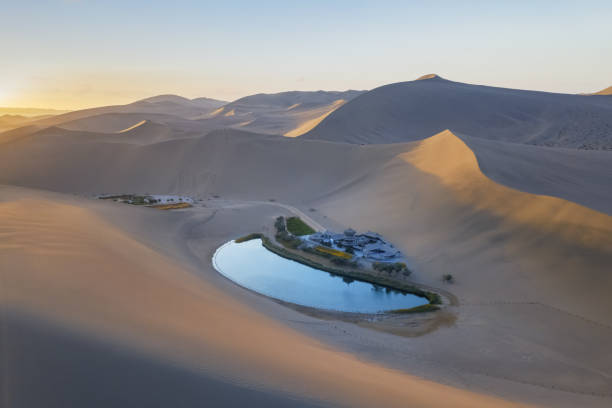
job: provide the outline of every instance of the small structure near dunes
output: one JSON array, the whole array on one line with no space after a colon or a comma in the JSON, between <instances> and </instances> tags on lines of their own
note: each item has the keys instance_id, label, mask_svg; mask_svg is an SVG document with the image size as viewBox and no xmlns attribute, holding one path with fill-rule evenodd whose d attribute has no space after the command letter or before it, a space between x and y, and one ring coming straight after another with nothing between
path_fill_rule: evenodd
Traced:
<instances>
[{"instance_id":1,"label":"small structure near dunes","mask_svg":"<svg viewBox=\"0 0 612 408\"><path fill-rule=\"evenodd\" d=\"M99 195L98 198L105 200L112 200L118 202L134 205L139 205L163 210L188 208L192 206L194 202L193 198L187 196L173 195L148 195L126 194L120 194L118 195Z\"/></svg>"},{"instance_id":2,"label":"small structure near dunes","mask_svg":"<svg viewBox=\"0 0 612 408\"><path fill-rule=\"evenodd\" d=\"M363 258L369 261L378 262L394 262L403 256L401 252L390 243L383 239L383 237L377 233L369 231L365 233L359 234L354 230L350 228L341 233L335 233L330 231L318 232L302 237L303 241L306 246L311 246L322 245L330 248L342 250Z\"/></svg>"}]
</instances>

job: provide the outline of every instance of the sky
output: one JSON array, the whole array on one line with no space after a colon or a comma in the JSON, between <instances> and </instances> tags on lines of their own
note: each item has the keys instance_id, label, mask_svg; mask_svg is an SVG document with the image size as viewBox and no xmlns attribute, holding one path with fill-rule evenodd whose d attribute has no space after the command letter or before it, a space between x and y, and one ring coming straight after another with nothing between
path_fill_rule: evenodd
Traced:
<instances>
[{"instance_id":1,"label":"sky","mask_svg":"<svg viewBox=\"0 0 612 408\"><path fill-rule=\"evenodd\" d=\"M230 101L249 94L301 90L371 89L389 83L411 80L430 72L455 81L515 88L570 93L593 92L612 85L612 1L517 0L509 1L331 1L224 1L36 0L0 0L0 106L69 109L124 103L159 94L177 94L191 98L204 96Z\"/></svg>"}]
</instances>

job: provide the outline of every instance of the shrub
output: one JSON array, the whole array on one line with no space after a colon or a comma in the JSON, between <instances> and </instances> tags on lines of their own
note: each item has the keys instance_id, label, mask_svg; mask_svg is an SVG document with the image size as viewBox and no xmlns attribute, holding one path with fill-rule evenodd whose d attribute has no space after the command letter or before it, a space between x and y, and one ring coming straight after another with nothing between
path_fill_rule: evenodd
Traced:
<instances>
[{"instance_id":1,"label":"shrub","mask_svg":"<svg viewBox=\"0 0 612 408\"><path fill-rule=\"evenodd\" d=\"M332 258L331 256L331 262L336 265L340 266L355 267L357 266L356 262L351 261L345 258L341 258L333 256Z\"/></svg>"},{"instance_id":2,"label":"shrub","mask_svg":"<svg viewBox=\"0 0 612 408\"><path fill-rule=\"evenodd\" d=\"M408 276L412 273L407 267L405 263L401 262L392 263L374 262L372 265L373 269L379 271L389 273L387 274L402 272L404 276Z\"/></svg>"},{"instance_id":3,"label":"shrub","mask_svg":"<svg viewBox=\"0 0 612 408\"><path fill-rule=\"evenodd\" d=\"M280 216L276 218L275 223L274 225L278 233L279 232L284 231L286 230L285 225L284 217Z\"/></svg>"},{"instance_id":4,"label":"shrub","mask_svg":"<svg viewBox=\"0 0 612 408\"><path fill-rule=\"evenodd\" d=\"M286 231L282 230L284 231L279 231L275 236L276 240L283 244L285 246L294 249L298 248L302 243L301 239L297 238L298 237L293 236Z\"/></svg>"},{"instance_id":5,"label":"shrub","mask_svg":"<svg viewBox=\"0 0 612 408\"><path fill-rule=\"evenodd\" d=\"M454 278L452 274L444 274L443 277L443 281L447 283L452 283L454 282Z\"/></svg>"}]
</instances>

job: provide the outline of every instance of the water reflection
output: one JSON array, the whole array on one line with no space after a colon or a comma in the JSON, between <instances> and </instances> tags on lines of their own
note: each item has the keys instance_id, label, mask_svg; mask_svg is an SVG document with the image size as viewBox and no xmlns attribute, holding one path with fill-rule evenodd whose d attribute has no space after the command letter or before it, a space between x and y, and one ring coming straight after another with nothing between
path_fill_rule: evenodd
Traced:
<instances>
[{"instance_id":1,"label":"water reflection","mask_svg":"<svg viewBox=\"0 0 612 408\"><path fill-rule=\"evenodd\" d=\"M267 296L297 304L317 308L353 312L370 313L388 310L414 307L428 303L427 299L382 286L368 283L318 270L281 257L262 247L261 240L257 239L238 244L232 241L225 244L216 251L212 263L220 273L240 285Z\"/></svg>"}]
</instances>

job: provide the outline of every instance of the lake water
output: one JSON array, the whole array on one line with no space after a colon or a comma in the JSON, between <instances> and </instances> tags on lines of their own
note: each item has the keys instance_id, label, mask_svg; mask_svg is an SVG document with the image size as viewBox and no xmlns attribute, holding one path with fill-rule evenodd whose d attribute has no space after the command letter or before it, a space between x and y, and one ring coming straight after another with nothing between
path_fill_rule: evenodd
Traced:
<instances>
[{"instance_id":1,"label":"lake water","mask_svg":"<svg viewBox=\"0 0 612 408\"><path fill-rule=\"evenodd\" d=\"M212 265L224 276L242 286L267 296L300 305L323 309L352 312L372 313L396 309L409 308L429 303L427 299L378 286L365 282L343 278L281 257L267 250L262 244L260 238L238 244L233 241L226 243L215 252Z\"/></svg>"}]
</instances>

